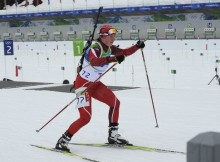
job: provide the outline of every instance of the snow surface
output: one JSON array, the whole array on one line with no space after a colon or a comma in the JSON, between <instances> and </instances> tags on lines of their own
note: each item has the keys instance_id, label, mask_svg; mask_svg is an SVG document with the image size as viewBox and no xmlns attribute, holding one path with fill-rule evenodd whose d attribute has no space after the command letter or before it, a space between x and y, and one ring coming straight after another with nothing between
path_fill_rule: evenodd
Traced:
<instances>
[{"instance_id":1,"label":"snow surface","mask_svg":"<svg viewBox=\"0 0 220 162\"><path fill-rule=\"evenodd\" d=\"M121 101L120 126L120 133L128 139L132 143L136 145L155 147L186 152L186 144L193 137L202 132L213 131L219 132L219 116L220 112L219 108L220 102L219 97L220 87L215 79L209 86L208 83L215 74L214 68L219 66L215 62L218 57L218 49L214 46L212 41L208 42L198 40L194 40L186 45L178 41L163 41L159 44L155 41L149 41L147 46L144 50L147 63L149 76L159 125L159 128L155 128L155 121L148 87L140 51L137 54L126 59L127 63L121 65L117 65L118 71L105 76L102 81L110 85L119 85L140 86L141 88L129 90L117 91L115 93ZM34 130L38 129L72 100L75 96L75 94L46 91L28 90L24 88L0 89L1 106L0 111L0 121L1 125L0 146L2 150L0 153L1 161L6 162L22 162L26 161L33 162L58 162L62 161L69 162L79 162L84 160L31 147L30 144L35 144L53 147L60 136L67 128L71 122L78 118L78 113L72 104L46 127L38 133ZM186 156L178 154L124 150L120 149L98 148L82 146L71 146L71 151L97 160L103 162L186 162ZM27 81L36 81L41 80L48 81L49 64L44 70L40 70L41 75L37 76L36 68L42 67L39 62L45 67L46 61L42 63L41 59L47 56L53 49L43 50L47 52L44 56L28 55L38 51L37 49L31 50L26 48L25 51L17 51L17 61L12 61L1 56L1 64L0 77L13 75L8 66L14 67L17 62L23 66L22 75L14 80ZM108 119L107 121L108 108L103 104L94 100L93 105L93 116L91 122L83 128L72 138L72 142L89 143L102 143L106 142L108 133ZM0 14L35 12L63 10L86 8L93 8L102 5L105 7L124 6L131 5L146 5L148 1L144 0L135 1L136 4L131 3L127 0L123 0L124 4L120 4L116 1L109 2L105 1L87 1L87 4L83 1L76 0L76 3L64 3L68 0L64 0L61 5L58 3L52 6L47 5L47 1L42 5L36 8L29 6L25 8L21 8L11 7L4 11L2 10ZM52 67L50 67L50 81L56 83L60 82L62 74L56 75L58 73L51 74ZM75 60L67 58L67 66L75 65ZM177 69L177 75L169 74L171 69ZM71 77L73 82L75 72L64 74ZM60 60L62 66L66 57L62 57ZM204 49L207 43L210 43L208 50ZM7 72L3 69L7 60ZM32 66L26 62L33 63L34 59L36 64ZM67 51L67 57L72 56L70 52ZM165 60L168 57L172 58L170 62ZM164 55L162 49L167 48ZM121 45L128 45L122 41ZM35 48L39 47L34 42ZM35 88L44 86L35 86ZM55 61L56 56L53 56ZM130 44L135 42L131 41Z\"/></svg>"},{"instance_id":2,"label":"snow surface","mask_svg":"<svg viewBox=\"0 0 220 162\"><path fill-rule=\"evenodd\" d=\"M209 86L208 83L215 74L214 68L219 66L215 61L219 58L219 47L213 46L214 42L219 43L219 40L173 40L171 41L147 41L144 53L147 65L158 122L160 128L155 128L155 120L150 95L143 63L140 51L133 55L127 58L125 62L117 66L117 73L110 72L101 80L108 85L123 85L131 86L132 79L124 76L133 76L134 81L133 85L140 88L129 90L123 90L114 92L121 101L119 133L135 145L139 145L186 152L187 142L200 133L211 131L220 132L219 124L220 104L220 86L215 78ZM38 87L45 87L45 85L31 87L0 89L1 108L0 109L0 121L1 125L0 146L2 150L0 153L1 161L6 162L22 162L26 161L33 162L58 162L62 161L69 162L75 162L86 161L76 157L72 157L35 148L29 145L34 144L45 146L54 147L58 139L71 123L78 118L78 111L74 108L75 103L71 104L68 108L38 133L34 131L42 126L74 98L76 94L46 91L29 90ZM74 145L70 147L72 152L103 162L186 162L186 155L167 153L148 152L146 151L100 148ZM108 107L100 102L93 100L93 116L90 123L73 136L71 142L88 143L106 143L108 134ZM22 56L22 51L16 55L17 59L23 61L23 71L29 71L28 75L24 75L23 81L33 81L37 74L31 66L35 57L26 50ZM50 75L56 83L48 86L55 86L59 85L55 76L60 77L59 75L48 73L48 70L41 71L42 76ZM134 43L134 41L116 41L123 47ZM170 74L170 69L177 69L176 75ZM14 62L7 61L7 66L14 66ZM129 75L131 67L134 71L135 75ZM71 60L72 54L67 54L67 60ZM61 60L61 53L58 60L63 63L65 55ZM67 68L73 62L67 61ZM165 60L170 56L170 61ZM52 65L49 72L53 71ZM26 64L29 58L30 64ZM185 42L187 42L187 47L184 46ZM207 51L206 44L209 44ZM5 63L2 60L1 65ZM4 73L3 69L0 73ZM45 76L45 83L47 79Z\"/></svg>"}]
</instances>

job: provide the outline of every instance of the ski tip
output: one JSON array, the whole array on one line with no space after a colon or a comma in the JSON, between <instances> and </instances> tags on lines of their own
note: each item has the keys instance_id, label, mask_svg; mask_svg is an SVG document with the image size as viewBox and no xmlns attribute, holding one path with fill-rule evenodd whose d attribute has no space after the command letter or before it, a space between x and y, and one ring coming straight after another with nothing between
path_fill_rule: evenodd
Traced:
<instances>
[{"instance_id":1,"label":"ski tip","mask_svg":"<svg viewBox=\"0 0 220 162\"><path fill-rule=\"evenodd\" d=\"M37 133L41 131L40 130L36 130Z\"/></svg>"}]
</instances>

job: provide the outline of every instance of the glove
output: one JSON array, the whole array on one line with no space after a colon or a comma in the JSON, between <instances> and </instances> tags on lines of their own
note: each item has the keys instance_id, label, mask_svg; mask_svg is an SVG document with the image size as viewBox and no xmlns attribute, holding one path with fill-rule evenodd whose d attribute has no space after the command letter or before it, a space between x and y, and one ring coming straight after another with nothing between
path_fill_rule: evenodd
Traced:
<instances>
[{"instance_id":1,"label":"glove","mask_svg":"<svg viewBox=\"0 0 220 162\"><path fill-rule=\"evenodd\" d=\"M136 44L136 47L140 48L144 48L145 46L145 45L144 41L142 41L138 40Z\"/></svg>"},{"instance_id":2,"label":"glove","mask_svg":"<svg viewBox=\"0 0 220 162\"><path fill-rule=\"evenodd\" d=\"M119 64L125 60L125 56L123 55L118 55L120 56L115 56L115 59Z\"/></svg>"}]
</instances>

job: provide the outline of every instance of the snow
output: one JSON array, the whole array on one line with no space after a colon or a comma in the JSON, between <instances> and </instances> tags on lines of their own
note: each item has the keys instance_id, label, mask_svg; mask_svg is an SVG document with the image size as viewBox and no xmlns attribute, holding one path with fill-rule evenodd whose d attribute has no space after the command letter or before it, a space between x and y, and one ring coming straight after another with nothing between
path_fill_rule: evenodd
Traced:
<instances>
[{"instance_id":1,"label":"snow","mask_svg":"<svg viewBox=\"0 0 220 162\"><path fill-rule=\"evenodd\" d=\"M144 49L156 112L159 125L159 128L155 128L155 120L148 86L146 76L140 51L136 54L126 59L126 62L117 66L117 72L111 72L102 78L103 82L109 85L142 87L136 89L117 91L114 92L121 101L120 122L120 127L119 132L135 145L139 145L186 152L186 146L188 141L201 132L214 131L219 132L219 107L220 103L219 96L220 88L215 78L209 86L208 84L215 74L214 68L219 66L215 61L219 58L219 48L212 45L215 42L219 43L219 40L173 40L171 41L148 41ZM0 111L1 134L0 138L2 151L0 153L1 161L6 162L22 162L26 161L35 162L56 162L60 161L71 162L80 162L85 160L31 147L30 144L35 144L45 146L54 147L57 140L70 124L73 121L78 118L78 113L73 103L63 112L43 129L38 134L35 130L42 126L73 99L75 95L71 93L66 93L47 91L28 90L28 89L45 87L45 84L40 86L0 89L1 106ZM34 42L26 42L22 43L15 43L15 47L20 46L20 50L16 50L15 56L5 58L2 54L0 57L0 78L7 77L17 81L34 81L49 82L56 83L48 86L56 86L60 84L64 78L73 81L75 76L75 69L78 59L73 57L71 46L72 42ZM70 146L72 152L103 162L186 162L186 155L179 154L124 150L120 149L98 148L83 146ZM108 108L103 104L94 100L93 105L93 116L90 123L79 131L73 138L71 142L88 143L106 143L108 132L108 119L107 121ZM127 1L123 0L124 4L118 4L119 0L111 3L104 1L94 3L89 0L87 6L85 2L76 0L75 4L62 2L62 7L58 2L53 6L48 6L47 1L37 9L32 6L24 8L11 7L0 13L4 14L19 13L78 9L87 7L96 8L100 5L111 7L123 5L127 6ZM131 44L135 41L119 41L115 43L125 47ZM19 76L15 78L14 69L15 65L23 66L19 72ZM55 50L57 43L60 45L66 44L66 51L61 49ZM147 4L146 0L136 1L136 5ZM169 74L172 69L178 70L176 75ZM64 72L60 71L60 66L65 66L67 70ZM171 58L171 61L166 61L167 56ZM50 56L50 62L45 59ZM2 43L0 52L3 53ZM205 49L207 43L208 45L208 50ZM128 5L134 5L130 1ZM63 55L64 51L68 54ZM36 55L39 51L40 55Z\"/></svg>"},{"instance_id":2,"label":"snow","mask_svg":"<svg viewBox=\"0 0 220 162\"><path fill-rule=\"evenodd\" d=\"M127 86L140 88L125 90L113 91L121 101L119 133L135 145L139 145L186 152L187 142L200 133L211 131L219 132L219 126L220 102L219 98L220 88L216 79L213 80L209 86L208 84L215 74L214 68L220 66L215 62L219 57L219 47L213 46L214 43L218 44L220 40L173 40L167 41L147 41L144 51L147 66L147 70L151 85L152 92L159 128L155 128L156 124L144 67L142 59L141 52L137 51L134 55L127 57L125 62L117 66L117 72L110 72L103 77L102 81L108 85ZM49 91L44 91L32 90L35 88L45 87L48 85L38 85L40 86L9 88L0 89L1 106L0 113L1 146L2 150L0 153L1 161L8 162L21 162L25 161L36 162L56 162L60 161L71 162L77 162L86 161L76 157L72 157L35 148L29 145L34 144L51 147L55 146L57 140L73 121L78 118L78 112L75 108L75 102L71 105L38 133L34 131L40 128L75 97L75 94ZM13 80L22 81L36 81L53 82L49 86L56 86L62 84L62 78L56 69L55 65L63 64L65 57L67 61L65 66L73 68L65 73L65 78L71 75L68 79L72 82L75 76L74 71L75 66L73 56L67 42L61 42L67 44L67 55L64 56L60 51L55 55L48 51L48 56L53 58L48 72L47 62L42 61L46 54L39 55L40 64L38 64L37 57L34 52L44 46L37 45L32 42L33 52L24 48L16 51L15 56L7 57L7 76ZM163 153L142 151L92 147L71 145L70 147L72 152L103 162L186 162L186 155L169 153ZM78 133L73 136L71 142L86 143L106 143L108 134L108 106L93 99L93 116L90 123L81 129ZM15 63L14 57L17 57L17 63L23 65L23 77L19 76L15 77L14 70ZM134 43L136 41L115 41L121 47L125 47ZM4 78L4 56L1 55L1 73L0 78ZM53 42L45 42L49 51ZM177 69L177 74L170 74L170 69ZM37 73L37 69L41 69L40 74ZM170 56L170 61L165 60ZM206 44L208 44L208 48L206 51Z\"/></svg>"}]
</instances>

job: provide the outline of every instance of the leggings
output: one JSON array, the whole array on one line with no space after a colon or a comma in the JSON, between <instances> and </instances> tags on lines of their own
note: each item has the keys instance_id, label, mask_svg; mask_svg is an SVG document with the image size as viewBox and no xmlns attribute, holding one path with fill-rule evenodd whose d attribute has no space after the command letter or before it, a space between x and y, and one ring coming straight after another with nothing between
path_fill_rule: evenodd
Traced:
<instances>
[{"instance_id":1,"label":"leggings","mask_svg":"<svg viewBox=\"0 0 220 162\"><path fill-rule=\"evenodd\" d=\"M80 129L87 124L88 124L92 116L92 98L104 103L109 106L109 112L108 116L109 120L109 125L114 124L118 125L120 102L112 91L105 85L101 82L100 81L93 83L94 82L90 82L84 79L79 76L77 76L75 83L75 90L79 89L80 88L85 88L89 86L91 84L93 84L94 85L90 88L88 90L85 94L86 101L88 102L88 105L80 107L78 109L80 115L79 118L70 125L67 131L69 134L73 135Z\"/></svg>"}]
</instances>

